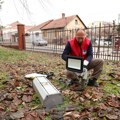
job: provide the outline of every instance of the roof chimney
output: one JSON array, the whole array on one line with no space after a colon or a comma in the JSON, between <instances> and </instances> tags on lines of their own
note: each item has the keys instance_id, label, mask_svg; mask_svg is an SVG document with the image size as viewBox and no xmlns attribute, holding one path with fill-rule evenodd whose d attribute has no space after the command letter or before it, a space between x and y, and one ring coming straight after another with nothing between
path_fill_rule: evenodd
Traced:
<instances>
[{"instance_id":1,"label":"roof chimney","mask_svg":"<svg viewBox=\"0 0 120 120\"><path fill-rule=\"evenodd\" d=\"M65 18L65 13L62 13L62 18Z\"/></svg>"}]
</instances>

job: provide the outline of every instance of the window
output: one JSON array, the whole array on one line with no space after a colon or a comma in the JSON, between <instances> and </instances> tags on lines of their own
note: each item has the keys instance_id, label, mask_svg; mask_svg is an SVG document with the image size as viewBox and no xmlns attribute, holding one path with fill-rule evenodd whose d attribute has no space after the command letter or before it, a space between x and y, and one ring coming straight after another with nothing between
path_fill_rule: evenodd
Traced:
<instances>
[{"instance_id":1,"label":"window","mask_svg":"<svg viewBox=\"0 0 120 120\"><path fill-rule=\"evenodd\" d=\"M75 20L75 25L78 25L78 20Z\"/></svg>"},{"instance_id":2,"label":"window","mask_svg":"<svg viewBox=\"0 0 120 120\"><path fill-rule=\"evenodd\" d=\"M39 36L39 32L36 32L35 35L38 36Z\"/></svg>"},{"instance_id":3,"label":"window","mask_svg":"<svg viewBox=\"0 0 120 120\"><path fill-rule=\"evenodd\" d=\"M43 31L43 36L46 37L47 37L47 32L45 31Z\"/></svg>"}]
</instances>

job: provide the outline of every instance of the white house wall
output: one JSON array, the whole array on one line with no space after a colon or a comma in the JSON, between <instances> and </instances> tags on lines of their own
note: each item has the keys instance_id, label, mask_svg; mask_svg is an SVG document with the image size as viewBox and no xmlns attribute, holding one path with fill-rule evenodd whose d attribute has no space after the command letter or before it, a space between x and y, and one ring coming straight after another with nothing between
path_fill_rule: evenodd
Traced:
<instances>
[{"instance_id":1,"label":"white house wall","mask_svg":"<svg viewBox=\"0 0 120 120\"><path fill-rule=\"evenodd\" d=\"M75 17L73 20L66 25L65 29L70 29L68 30L72 29L76 29L79 28L84 29L85 28L83 24L78 17ZM75 21L76 19L78 22L78 24L76 26Z\"/></svg>"}]
</instances>

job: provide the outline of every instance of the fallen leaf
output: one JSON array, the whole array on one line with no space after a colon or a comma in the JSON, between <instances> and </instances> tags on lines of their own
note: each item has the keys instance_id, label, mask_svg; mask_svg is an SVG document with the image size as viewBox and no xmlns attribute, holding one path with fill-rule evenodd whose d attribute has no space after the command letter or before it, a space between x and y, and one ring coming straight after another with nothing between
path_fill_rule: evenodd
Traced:
<instances>
[{"instance_id":1,"label":"fallen leaf","mask_svg":"<svg viewBox=\"0 0 120 120\"><path fill-rule=\"evenodd\" d=\"M108 106L109 105L113 107L119 107L120 103L116 100L116 97L109 96L107 99Z\"/></svg>"},{"instance_id":2,"label":"fallen leaf","mask_svg":"<svg viewBox=\"0 0 120 120\"><path fill-rule=\"evenodd\" d=\"M105 117L107 113L107 110L103 109L101 109L98 111L98 115L101 119L101 117Z\"/></svg>"},{"instance_id":3,"label":"fallen leaf","mask_svg":"<svg viewBox=\"0 0 120 120\"><path fill-rule=\"evenodd\" d=\"M24 117L24 113L19 111L15 113L11 113L10 116L11 118L16 120L17 119L23 118Z\"/></svg>"},{"instance_id":4,"label":"fallen leaf","mask_svg":"<svg viewBox=\"0 0 120 120\"><path fill-rule=\"evenodd\" d=\"M5 109L5 107L0 105L0 111L6 110Z\"/></svg>"},{"instance_id":5,"label":"fallen leaf","mask_svg":"<svg viewBox=\"0 0 120 120\"><path fill-rule=\"evenodd\" d=\"M21 104L22 102L22 100L17 98L16 96L13 101L13 103L17 106Z\"/></svg>"},{"instance_id":6,"label":"fallen leaf","mask_svg":"<svg viewBox=\"0 0 120 120\"><path fill-rule=\"evenodd\" d=\"M92 97L90 94L86 92L84 95L86 98L91 99Z\"/></svg>"},{"instance_id":7,"label":"fallen leaf","mask_svg":"<svg viewBox=\"0 0 120 120\"><path fill-rule=\"evenodd\" d=\"M100 103L99 106L100 109L105 109L106 111L107 107L104 103Z\"/></svg>"},{"instance_id":8,"label":"fallen leaf","mask_svg":"<svg viewBox=\"0 0 120 120\"><path fill-rule=\"evenodd\" d=\"M31 116L29 112L25 117L25 120L36 120L32 115Z\"/></svg>"},{"instance_id":9,"label":"fallen leaf","mask_svg":"<svg viewBox=\"0 0 120 120\"><path fill-rule=\"evenodd\" d=\"M17 106L13 103L12 102L8 108L11 112L16 112L17 110Z\"/></svg>"},{"instance_id":10,"label":"fallen leaf","mask_svg":"<svg viewBox=\"0 0 120 120\"><path fill-rule=\"evenodd\" d=\"M118 116L117 115L107 114L106 117L107 118L110 120L118 120Z\"/></svg>"},{"instance_id":11,"label":"fallen leaf","mask_svg":"<svg viewBox=\"0 0 120 120\"><path fill-rule=\"evenodd\" d=\"M23 95L22 100L25 102L31 102L32 100L32 96L30 95Z\"/></svg>"}]
</instances>

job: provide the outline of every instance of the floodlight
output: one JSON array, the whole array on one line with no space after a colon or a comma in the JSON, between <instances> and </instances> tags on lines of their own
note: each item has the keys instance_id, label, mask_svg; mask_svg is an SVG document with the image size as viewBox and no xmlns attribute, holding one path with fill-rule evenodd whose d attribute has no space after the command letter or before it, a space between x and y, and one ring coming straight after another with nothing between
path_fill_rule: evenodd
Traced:
<instances>
[{"instance_id":1,"label":"floodlight","mask_svg":"<svg viewBox=\"0 0 120 120\"><path fill-rule=\"evenodd\" d=\"M82 73L83 71L83 58L81 57L71 56L67 56L66 67L67 70L75 72Z\"/></svg>"}]
</instances>

